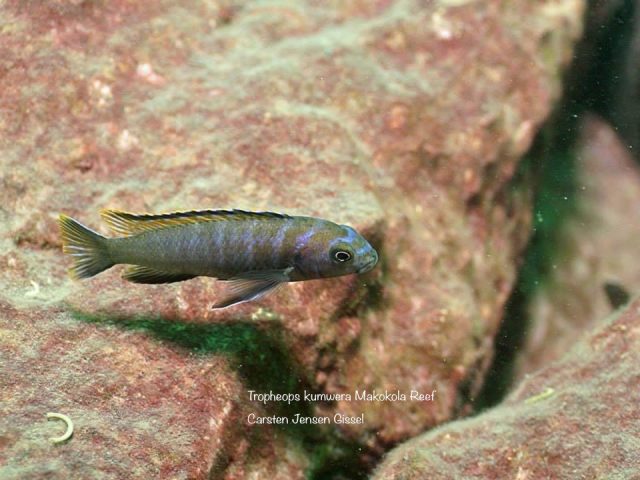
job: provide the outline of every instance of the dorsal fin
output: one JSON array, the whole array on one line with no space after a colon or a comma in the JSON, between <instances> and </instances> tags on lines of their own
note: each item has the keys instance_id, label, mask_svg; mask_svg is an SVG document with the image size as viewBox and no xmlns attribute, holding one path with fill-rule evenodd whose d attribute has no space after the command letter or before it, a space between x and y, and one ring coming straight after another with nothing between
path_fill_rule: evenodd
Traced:
<instances>
[{"instance_id":1,"label":"dorsal fin","mask_svg":"<svg viewBox=\"0 0 640 480\"><path fill-rule=\"evenodd\" d=\"M114 232L127 236L133 235L148 231L196 223L226 221L257 220L264 220L276 218L284 219L292 217L284 214L269 212L252 212L240 210L209 210L176 212L161 214L137 214L107 209L100 212L102 218Z\"/></svg>"}]
</instances>

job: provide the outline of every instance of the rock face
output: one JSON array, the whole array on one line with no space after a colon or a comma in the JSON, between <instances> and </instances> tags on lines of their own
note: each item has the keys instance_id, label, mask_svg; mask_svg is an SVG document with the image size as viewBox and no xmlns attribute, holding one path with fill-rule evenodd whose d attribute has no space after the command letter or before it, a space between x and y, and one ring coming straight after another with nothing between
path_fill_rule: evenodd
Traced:
<instances>
[{"instance_id":1,"label":"rock face","mask_svg":"<svg viewBox=\"0 0 640 480\"><path fill-rule=\"evenodd\" d=\"M145 321L130 322L123 330L122 325L87 323L59 309L17 310L3 303L0 307L0 361L2 365L0 400L0 479L77 478L206 478L225 473L231 478L247 478L252 471L278 478L302 478L308 461L301 447L267 426L248 435L242 425L249 412L261 412L260 406L249 405L245 391L246 377L231 368L230 360L220 353L228 353L231 347L212 343L220 340L220 333L210 329L190 331L182 326L156 320L147 334L140 334ZM65 429L63 423L47 421L46 412L67 414L74 423L74 435L66 444L53 445L48 438L60 436ZM182 342L198 342L190 347L219 355L194 355ZM238 328L235 337L243 332Z\"/></svg>"},{"instance_id":2,"label":"rock face","mask_svg":"<svg viewBox=\"0 0 640 480\"><path fill-rule=\"evenodd\" d=\"M601 120L591 117L584 122L576 156L576 173L575 214L564 223L557 235L559 239L551 279L537 291L529 306L529 314L532 324L525 346L520 355L519 376L530 373L556 359L569 349L582 335L611 312L613 308L607 296L607 290L615 295L615 290L624 289L633 294L640 291L640 271L636 267L636 259L640 253L640 212L637 207L640 202L640 171L627 150L610 127Z\"/></svg>"},{"instance_id":3,"label":"rock face","mask_svg":"<svg viewBox=\"0 0 640 480\"><path fill-rule=\"evenodd\" d=\"M428 477L435 479L465 478L484 479L509 478L527 479L542 478L635 478L640 470L640 458L637 454L640 426L635 399L640 395L640 300L636 299L617 316L584 338L561 360L527 378L502 405L475 418L455 422L412 440L393 450L372 478L410 480Z\"/></svg>"},{"instance_id":4,"label":"rock face","mask_svg":"<svg viewBox=\"0 0 640 480\"><path fill-rule=\"evenodd\" d=\"M3 26L0 39L2 182L0 209L2 351L15 362L12 394L2 405L19 427L3 440L8 464L0 474L23 477L35 467L21 455L39 458L48 452L41 439L34 447L24 432L48 409L71 413L80 426L72 441L58 450L61 459L81 459L80 449L107 459L95 471L171 472L177 478L197 478L209 471L232 478L255 471L291 479L327 455L301 448L299 438L343 442L373 453L454 416L464 401L462 392L475 389L482 379L504 302L514 282L515 262L527 238L529 222L529 192L510 183L517 163L558 96L560 73L581 30L583 0L394 2L212 2L52 1L44 2L6 1L0 8ZM381 255L381 266L366 276L295 284L263 302L220 311L209 310L219 290L211 278L155 287L123 283L118 267L79 285L67 279L55 219L62 211L105 233L97 212L105 207L154 212L199 208L238 208L315 215L355 226L374 243ZM246 412L274 411L282 406L247 403L248 391L300 392L304 388L323 393L364 391L437 391L435 401L310 403L295 406L311 413L364 415L364 423L298 431L246 426ZM63 393L68 378L88 389L80 394ZM169 429L179 444L168 457ZM49 347L62 356L42 360ZM111 448L121 441L128 446L116 455ZM113 433L102 423L112 420L119 430ZM103 388L94 376L109 378Z\"/></svg>"}]
</instances>

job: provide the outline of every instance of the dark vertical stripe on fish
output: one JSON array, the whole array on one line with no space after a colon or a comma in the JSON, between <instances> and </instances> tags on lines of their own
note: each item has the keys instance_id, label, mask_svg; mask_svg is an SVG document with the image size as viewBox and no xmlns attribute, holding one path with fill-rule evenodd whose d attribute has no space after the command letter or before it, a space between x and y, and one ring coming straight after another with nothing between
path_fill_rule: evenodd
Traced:
<instances>
[{"instance_id":1,"label":"dark vertical stripe on fish","mask_svg":"<svg viewBox=\"0 0 640 480\"><path fill-rule=\"evenodd\" d=\"M243 271L249 271L254 264L256 253L257 239L255 222L250 226L253 228L248 228L243 231L241 235L240 250L239 257L241 258L242 268Z\"/></svg>"},{"instance_id":2,"label":"dark vertical stripe on fish","mask_svg":"<svg viewBox=\"0 0 640 480\"><path fill-rule=\"evenodd\" d=\"M279 227L271 242L272 251L271 256L271 260L274 266L284 266L287 261L286 254L290 252L286 245L287 245L286 240L289 232L292 228L292 223L285 219Z\"/></svg>"},{"instance_id":3,"label":"dark vertical stripe on fish","mask_svg":"<svg viewBox=\"0 0 640 480\"><path fill-rule=\"evenodd\" d=\"M315 223L302 230L302 232L297 234L295 238L294 246L295 256L301 253L307 245L312 236L316 233L316 227ZM302 271L302 274L310 273Z\"/></svg>"},{"instance_id":4,"label":"dark vertical stripe on fish","mask_svg":"<svg viewBox=\"0 0 640 480\"><path fill-rule=\"evenodd\" d=\"M218 256L217 263L222 271L227 272L230 266L230 262L235 259L235 249L232 248L228 233L230 224L226 222L222 222L218 225L215 226L219 236L219 248L217 254Z\"/></svg>"}]
</instances>

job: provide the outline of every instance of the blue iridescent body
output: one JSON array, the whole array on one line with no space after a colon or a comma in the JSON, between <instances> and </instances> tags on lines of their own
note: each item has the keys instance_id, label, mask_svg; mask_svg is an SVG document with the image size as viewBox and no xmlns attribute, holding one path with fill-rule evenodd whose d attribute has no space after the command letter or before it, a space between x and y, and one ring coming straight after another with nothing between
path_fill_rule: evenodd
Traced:
<instances>
[{"instance_id":1,"label":"blue iridescent body","mask_svg":"<svg viewBox=\"0 0 640 480\"><path fill-rule=\"evenodd\" d=\"M85 227L69 217L61 215L60 222L65 252L75 257L75 264L69 273L76 278L88 278L116 264L132 264L123 276L127 280L140 283L166 283L186 280L198 276L208 276L230 281L230 294L213 307L219 308L259 298L283 283L344 275L369 271L377 264L378 254L368 242L351 227L312 217L291 216L267 212L256 212L208 210L154 215L139 215L110 210L102 211L102 216L112 229L123 237L106 238Z\"/></svg>"}]
</instances>

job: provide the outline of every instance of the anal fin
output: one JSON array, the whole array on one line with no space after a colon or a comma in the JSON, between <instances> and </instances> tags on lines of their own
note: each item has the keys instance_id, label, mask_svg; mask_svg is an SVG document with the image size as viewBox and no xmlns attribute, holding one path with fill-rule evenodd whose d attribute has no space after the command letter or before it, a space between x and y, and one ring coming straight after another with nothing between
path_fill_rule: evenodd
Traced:
<instances>
[{"instance_id":1,"label":"anal fin","mask_svg":"<svg viewBox=\"0 0 640 480\"><path fill-rule=\"evenodd\" d=\"M194 275L181 273L174 273L166 272L143 266L134 265L128 268L123 275L123 279L127 280L134 283L149 284L157 284L178 282L188 280L195 277Z\"/></svg>"}]
</instances>

